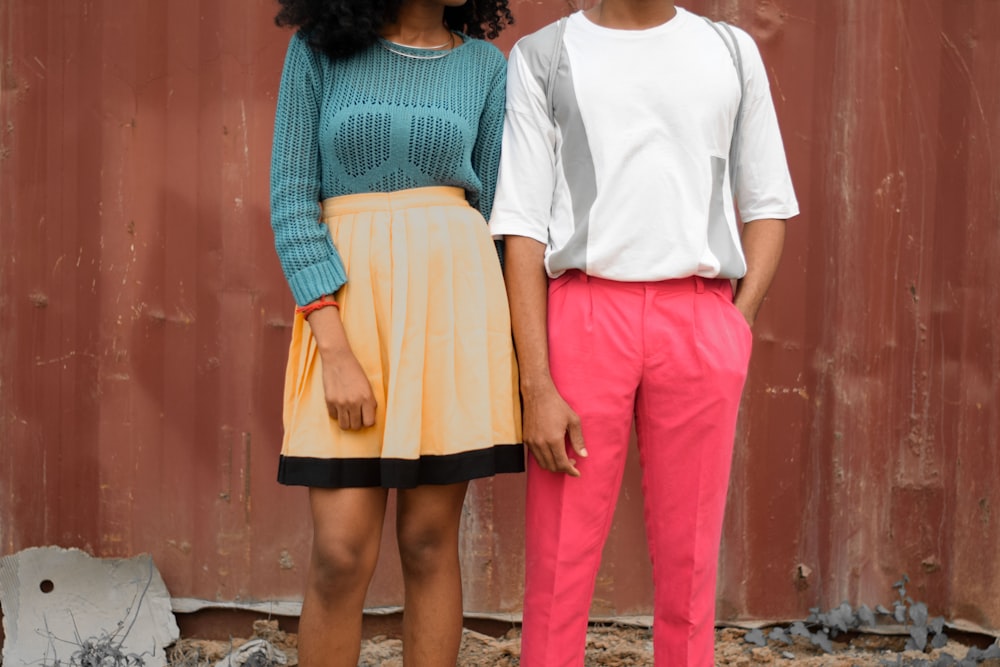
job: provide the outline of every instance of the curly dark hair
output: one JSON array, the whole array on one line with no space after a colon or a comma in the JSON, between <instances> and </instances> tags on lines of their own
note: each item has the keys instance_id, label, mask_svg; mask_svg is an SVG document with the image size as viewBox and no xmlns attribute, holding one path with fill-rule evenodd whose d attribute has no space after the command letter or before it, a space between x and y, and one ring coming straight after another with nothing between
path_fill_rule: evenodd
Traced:
<instances>
[{"instance_id":1,"label":"curly dark hair","mask_svg":"<svg viewBox=\"0 0 1000 667\"><path fill-rule=\"evenodd\" d=\"M332 58L346 57L375 43L384 24L395 19L404 0L278 0L281 7L275 19L277 26L298 28L305 36L312 47ZM494 39L507 26L514 22L506 0L469 0L463 6L444 8L444 23L448 29L465 33L471 37Z\"/></svg>"}]
</instances>

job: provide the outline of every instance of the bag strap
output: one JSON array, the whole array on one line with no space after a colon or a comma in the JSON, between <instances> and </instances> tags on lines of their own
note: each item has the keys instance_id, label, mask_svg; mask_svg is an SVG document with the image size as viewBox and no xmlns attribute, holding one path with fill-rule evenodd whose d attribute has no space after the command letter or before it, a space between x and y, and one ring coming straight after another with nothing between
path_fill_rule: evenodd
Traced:
<instances>
[{"instance_id":1,"label":"bag strap","mask_svg":"<svg viewBox=\"0 0 1000 667\"><path fill-rule=\"evenodd\" d=\"M742 56L736 36L731 26L724 22L714 22L706 17L702 17L712 27L726 45L737 71L740 87L740 99L734 124L730 150L729 160L731 189L735 195L736 178L738 171L738 155L741 142L741 129L745 95L745 77Z\"/></svg>"}]
</instances>

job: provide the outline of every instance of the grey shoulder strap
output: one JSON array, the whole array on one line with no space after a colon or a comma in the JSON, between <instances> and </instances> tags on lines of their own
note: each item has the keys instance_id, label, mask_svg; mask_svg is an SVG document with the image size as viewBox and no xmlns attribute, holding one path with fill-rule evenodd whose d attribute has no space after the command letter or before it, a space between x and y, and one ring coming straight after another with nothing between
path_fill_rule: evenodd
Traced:
<instances>
[{"instance_id":1,"label":"grey shoulder strap","mask_svg":"<svg viewBox=\"0 0 1000 667\"><path fill-rule=\"evenodd\" d=\"M745 79L742 56L736 36L731 26L724 22L716 23L705 17L705 20L719 36L729 51L738 75L741 94L733 129L729 160L731 188L735 191L739 148L741 141L741 130L743 106L745 95ZM554 88L563 49L563 39L566 27L567 17L563 17L557 22L548 65L545 89L547 107L550 118L554 121Z\"/></svg>"},{"instance_id":2,"label":"grey shoulder strap","mask_svg":"<svg viewBox=\"0 0 1000 667\"><path fill-rule=\"evenodd\" d=\"M708 24L712 27L726 45L729 51L738 75L741 93L733 129L729 159L731 187L735 193L739 147L741 141L741 133L742 117L745 95L745 79L742 56L736 36L730 25L724 22L714 22L703 16Z\"/></svg>"},{"instance_id":3,"label":"grey shoulder strap","mask_svg":"<svg viewBox=\"0 0 1000 667\"><path fill-rule=\"evenodd\" d=\"M563 48L563 39L566 27L567 17L563 17L557 22L551 55L549 61L545 90L546 96L547 107L550 118L554 121L554 87Z\"/></svg>"}]
</instances>

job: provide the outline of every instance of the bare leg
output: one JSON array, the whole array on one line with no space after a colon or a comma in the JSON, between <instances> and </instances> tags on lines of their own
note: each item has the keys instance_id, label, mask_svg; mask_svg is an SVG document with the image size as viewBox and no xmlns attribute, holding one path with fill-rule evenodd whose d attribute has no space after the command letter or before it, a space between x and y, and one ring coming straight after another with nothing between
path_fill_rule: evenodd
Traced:
<instances>
[{"instance_id":1,"label":"bare leg","mask_svg":"<svg viewBox=\"0 0 1000 667\"><path fill-rule=\"evenodd\" d=\"M462 604L462 587L458 547L459 526L467 483L449 485L430 485L398 491L397 532L405 586L405 602L403 624L404 666L409 667L455 667L461 640L463 611Z\"/></svg>"},{"instance_id":2,"label":"bare leg","mask_svg":"<svg viewBox=\"0 0 1000 667\"><path fill-rule=\"evenodd\" d=\"M313 521L313 546L299 629L299 664L303 667L356 667L360 652L362 619L364 599L377 561L388 491L378 488L314 489L309 490Z\"/></svg>"}]
</instances>

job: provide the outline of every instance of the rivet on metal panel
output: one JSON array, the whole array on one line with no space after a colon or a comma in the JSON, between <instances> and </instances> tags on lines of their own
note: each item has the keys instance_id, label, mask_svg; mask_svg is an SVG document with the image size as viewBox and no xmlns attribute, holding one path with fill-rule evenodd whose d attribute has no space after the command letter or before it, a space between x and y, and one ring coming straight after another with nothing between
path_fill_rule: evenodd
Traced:
<instances>
[{"instance_id":1,"label":"rivet on metal panel","mask_svg":"<svg viewBox=\"0 0 1000 667\"><path fill-rule=\"evenodd\" d=\"M786 15L775 3L768 1L758 3L755 14L752 31L755 38L759 43L764 43L773 41L778 38L782 30Z\"/></svg>"},{"instance_id":2,"label":"rivet on metal panel","mask_svg":"<svg viewBox=\"0 0 1000 667\"><path fill-rule=\"evenodd\" d=\"M808 580L812 573L812 569L806 565L801 563L796 566L795 579L795 587L799 592L806 590L811 586Z\"/></svg>"},{"instance_id":3,"label":"rivet on metal panel","mask_svg":"<svg viewBox=\"0 0 1000 667\"><path fill-rule=\"evenodd\" d=\"M191 554L193 549L192 545L189 541L185 540L178 542L172 539L167 540L167 544L171 547L175 549L183 554L187 555Z\"/></svg>"}]
</instances>

